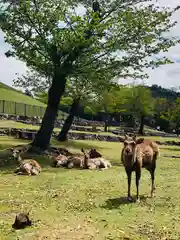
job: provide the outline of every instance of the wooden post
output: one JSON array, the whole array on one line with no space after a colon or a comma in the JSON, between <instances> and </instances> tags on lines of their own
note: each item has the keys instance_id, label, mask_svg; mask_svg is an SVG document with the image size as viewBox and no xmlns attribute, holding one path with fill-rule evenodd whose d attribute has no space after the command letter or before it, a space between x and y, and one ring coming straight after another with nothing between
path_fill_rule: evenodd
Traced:
<instances>
[{"instance_id":1,"label":"wooden post","mask_svg":"<svg viewBox=\"0 0 180 240\"><path fill-rule=\"evenodd\" d=\"M15 101L15 108L14 111L16 116L17 114L17 110L16 107L17 109L16 103Z\"/></svg>"},{"instance_id":2,"label":"wooden post","mask_svg":"<svg viewBox=\"0 0 180 240\"><path fill-rule=\"evenodd\" d=\"M24 106L24 115L27 116L27 108L26 110L27 105L25 103Z\"/></svg>"},{"instance_id":3,"label":"wooden post","mask_svg":"<svg viewBox=\"0 0 180 240\"><path fill-rule=\"evenodd\" d=\"M2 110L4 114L5 112L5 100L2 100L3 107Z\"/></svg>"}]
</instances>

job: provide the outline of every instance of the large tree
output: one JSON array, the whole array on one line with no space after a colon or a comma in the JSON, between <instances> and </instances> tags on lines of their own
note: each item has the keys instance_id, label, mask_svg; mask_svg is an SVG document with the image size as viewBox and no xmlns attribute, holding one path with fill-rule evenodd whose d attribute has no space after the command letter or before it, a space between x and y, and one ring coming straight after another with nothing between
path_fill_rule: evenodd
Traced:
<instances>
[{"instance_id":1,"label":"large tree","mask_svg":"<svg viewBox=\"0 0 180 240\"><path fill-rule=\"evenodd\" d=\"M139 132L139 134L144 134L144 123L145 117L149 116L153 114L154 106L154 100L152 96L151 90L142 85L133 86L129 88L129 93L127 96L125 103L126 108L129 112L130 113L139 119L140 123Z\"/></svg>"},{"instance_id":2,"label":"large tree","mask_svg":"<svg viewBox=\"0 0 180 240\"><path fill-rule=\"evenodd\" d=\"M119 90L119 86L114 83L110 82L109 85L104 85L106 86L101 85L101 87L95 88L94 91L95 94L93 99L90 100L92 101L88 101L87 107L88 107L86 111L90 111L96 113L101 113L102 117L103 115L104 127L104 131L107 132L108 130L109 121L110 117L110 114L115 112L114 107L115 109L116 101L116 92L118 88Z\"/></svg>"},{"instance_id":3,"label":"large tree","mask_svg":"<svg viewBox=\"0 0 180 240\"><path fill-rule=\"evenodd\" d=\"M65 0L61 1L57 0L50 1L44 0L15 1L1 0L0 19L0 26L5 35L5 39L13 48L6 53L6 57L15 56L26 63L27 65L40 73L52 77L52 83L48 92L48 102L41 126L32 144L45 149L49 144L55 121L61 96L65 90L66 80L68 76L83 74L87 76L97 74L108 74L110 71L115 76L125 77L123 76L142 75L141 70L145 67L152 67L161 64L167 63L167 59L163 59L153 60L149 57L162 51L166 51L172 46L176 44L178 40L165 37L162 33L169 31L175 24L169 19L176 9L171 10L159 9L153 5L147 6L147 4L143 6L139 4L147 1L142 0L110 1L101 1L100 8L97 1L93 3L93 7L91 1L73 1ZM82 11L78 14L77 7L80 7Z\"/></svg>"},{"instance_id":4,"label":"large tree","mask_svg":"<svg viewBox=\"0 0 180 240\"><path fill-rule=\"evenodd\" d=\"M84 77L83 75L81 76L72 77L68 78L67 83L65 94L66 95L70 98L72 99L72 101L68 117L67 117L61 130L57 137L58 141L63 141L67 140L67 135L70 129L73 122L75 115L76 117L79 115L79 111L81 106L85 106L87 102L88 102L94 97L95 89L98 88L101 83L107 85L109 80L105 81L101 81L101 79L96 78L95 82L94 79L90 77Z\"/></svg>"},{"instance_id":5,"label":"large tree","mask_svg":"<svg viewBox=\"0 0 180 240\"><path fill-rule=\"evenodd\" d=\"M70 129L74 119L74 117L79 115L79 111L80 107L84 107L93 103L96 107L96 111L98 110L102 110L99 101L103 102L102 101L102 96L100 96L101 88L106 89L116 80L108 78L102 74L103 75L97 75L96 78L89 76L87 77L83 75L76 76L72 76L67 78L66 88L64 93L61 99L61 105L69 106L69 113L59 134L57 138L60 141L64 141L67 139L67 135ZM47 92L49 87L51 83L51 79L45 79L45 77L33 71L27 71L27 73L17 77L14 81L14 86L22 88L29 88L31 92L33 92L37 99L47 104L48 100L48 96ZM109 109L108 103L106 100L106 108ZM98 101L94 101L95 98ZM94 106L93 107L95 110Z\"/></svg>"}]
</instances>

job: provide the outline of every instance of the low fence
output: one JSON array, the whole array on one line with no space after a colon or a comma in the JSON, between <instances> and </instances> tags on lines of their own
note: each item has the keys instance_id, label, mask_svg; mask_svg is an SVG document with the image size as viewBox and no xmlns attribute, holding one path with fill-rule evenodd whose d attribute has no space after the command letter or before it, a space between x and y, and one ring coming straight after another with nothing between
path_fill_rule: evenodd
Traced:
<instances>
[{"instance_id":1,"label":"low fence","mask_svg":"<svg viewBox=\"0 0 180 240\"><path fill-rule=\"evenodd\" d=\"M31 117L36 116L43 117L45 110L45 108L44 107L36 106L20 103L9 101L4 100L0 100L0 113L3 114L15 115Z\"/></svg>"}]
</instances>

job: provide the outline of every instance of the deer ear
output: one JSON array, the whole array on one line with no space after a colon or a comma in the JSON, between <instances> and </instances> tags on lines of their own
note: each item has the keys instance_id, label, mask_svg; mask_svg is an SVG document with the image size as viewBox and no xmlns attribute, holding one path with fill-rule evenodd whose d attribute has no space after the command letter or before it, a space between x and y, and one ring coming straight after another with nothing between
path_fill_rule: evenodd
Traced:
<instances>
[{"instance_id":1,"label":"deer ear","mask_svg":"<svg viewBox=\"0 0 180 240\"><path fill-rule=\"evenodd\" d=\"M128 139L128 135L126 134L124 134L125 140Z\"/></svg>"},{"instance_id":2,"label":"deer ear","mask_svg":"<svg viewBox=\"0 0 180 240\"><path fill-rule=\"evenodd\" d=\"M136 144L140 144L144 142L144 138L140 138L136 140Z\"/></svg>"},{"instance_id":3,"label":"deer ear","mask_svg":"<svg viewBox=\"0 0 180 240\"><path fill-rule=\"evenodd\" d=\"M134 134L132 138L133 138L134 141L136 141L136 135Z\"/></svg>"}]
</instances>

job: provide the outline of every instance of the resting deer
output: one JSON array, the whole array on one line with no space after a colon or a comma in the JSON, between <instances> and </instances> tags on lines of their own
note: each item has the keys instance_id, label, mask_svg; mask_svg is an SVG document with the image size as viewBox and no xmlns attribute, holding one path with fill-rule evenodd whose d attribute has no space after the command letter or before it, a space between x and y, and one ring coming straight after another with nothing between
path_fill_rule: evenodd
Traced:
<instances>
[{"instance_id":1,"label":"resting deer","mask_svg":"<svg viewBox=\"0 0 180 240\"><path fill-rule=\"evenodd\" d=\"M84 164L84 157L79 155L78 153L77 155L75 154L69 157L68 158L67 164L67 168L83 168Z\"/></svg>"},{"instance_id":2,"label":"resting deer","mask_svg":"<svg viewBox=\"0 0 180 240\"><path fill-rule=\"evenodd\" d=\"M13 172L16 173L18 175L39 175L41 171L41 168L37 161L36 161L32 159L28 159L22 160L21 155L20 157L21 151L22 150L13 149L13 151L12 155L19 165L19 167Z\"/></svg>"},{"instance_id":3,"label":"resting deer","mask_svg":"<svg viewBox=\"0 0 180 240\"><path fill-rule=\"evenodd\" d=\"M111 167L112 167L112 166L109 161L108 161L105 159L101 157L95 158L90 158L89 154L87 154L83 148L81 150L84 154L84 168L87 169L107 169Z\"/></svg>"},{"instance_id":4,"label":"resting deer","mask_svg":"<svg viewBox=\"0 0 180 240\"><path fill-rule=\"evenodd\" d=\"M141 175L141 168L145 168L150 172L152 184L151 185L151 198L153 195L153 193L155 189L155 184L154 184L156 164L157 157L159 153L159 150L157 144L150 140L140 139L136 140L136 136L130 137L126 135L125 134L124 145L124 146L121 153L121 160L125 168L126 173L128 178L128 201L132 201L131 193L130 187L131 189L131 176L133 171L135 171L136 175L136 181L137 197L137 201L139 201L139 183Z\"/></svg>"},{"instance_id":5,"label":"resting deer","mask_svg":"<svg viewBox=\"0 0 180 240\"><path fill-rule=\"evenodd\" d=\"M95 158L102 157L102 156L99 152L98 153L96 149L90 149L89 154L90 159L91 158Z\"/></svg>"},{"instance_id":6,"label":"resting deer","mask_svg":"<svg viewBox=\"0 0 180 240\"><path fill-rule=\"evenodd\" d=\"M52 166L55 167L65 167L70 169L73 168L83 168L84 161L84 157L82 155L78 154L71 154L68 156L62 155L64 154L60 154L55 157L56 156L52 156L49 158L53 158L53 162Z\"/></svg>"},{"instance_id":7,"label":"resting deer","mask_svg":"<svg viewBox=\"0 0 180 240\"><path fill-rule=\"evenodd\" d=\"M69 158L64 155L60 154L59 155L55 157L51 156L50 158L54 159L53 160L52 167L66 167L67 165L68 159Z\"/></svg>"}]
</instances>

